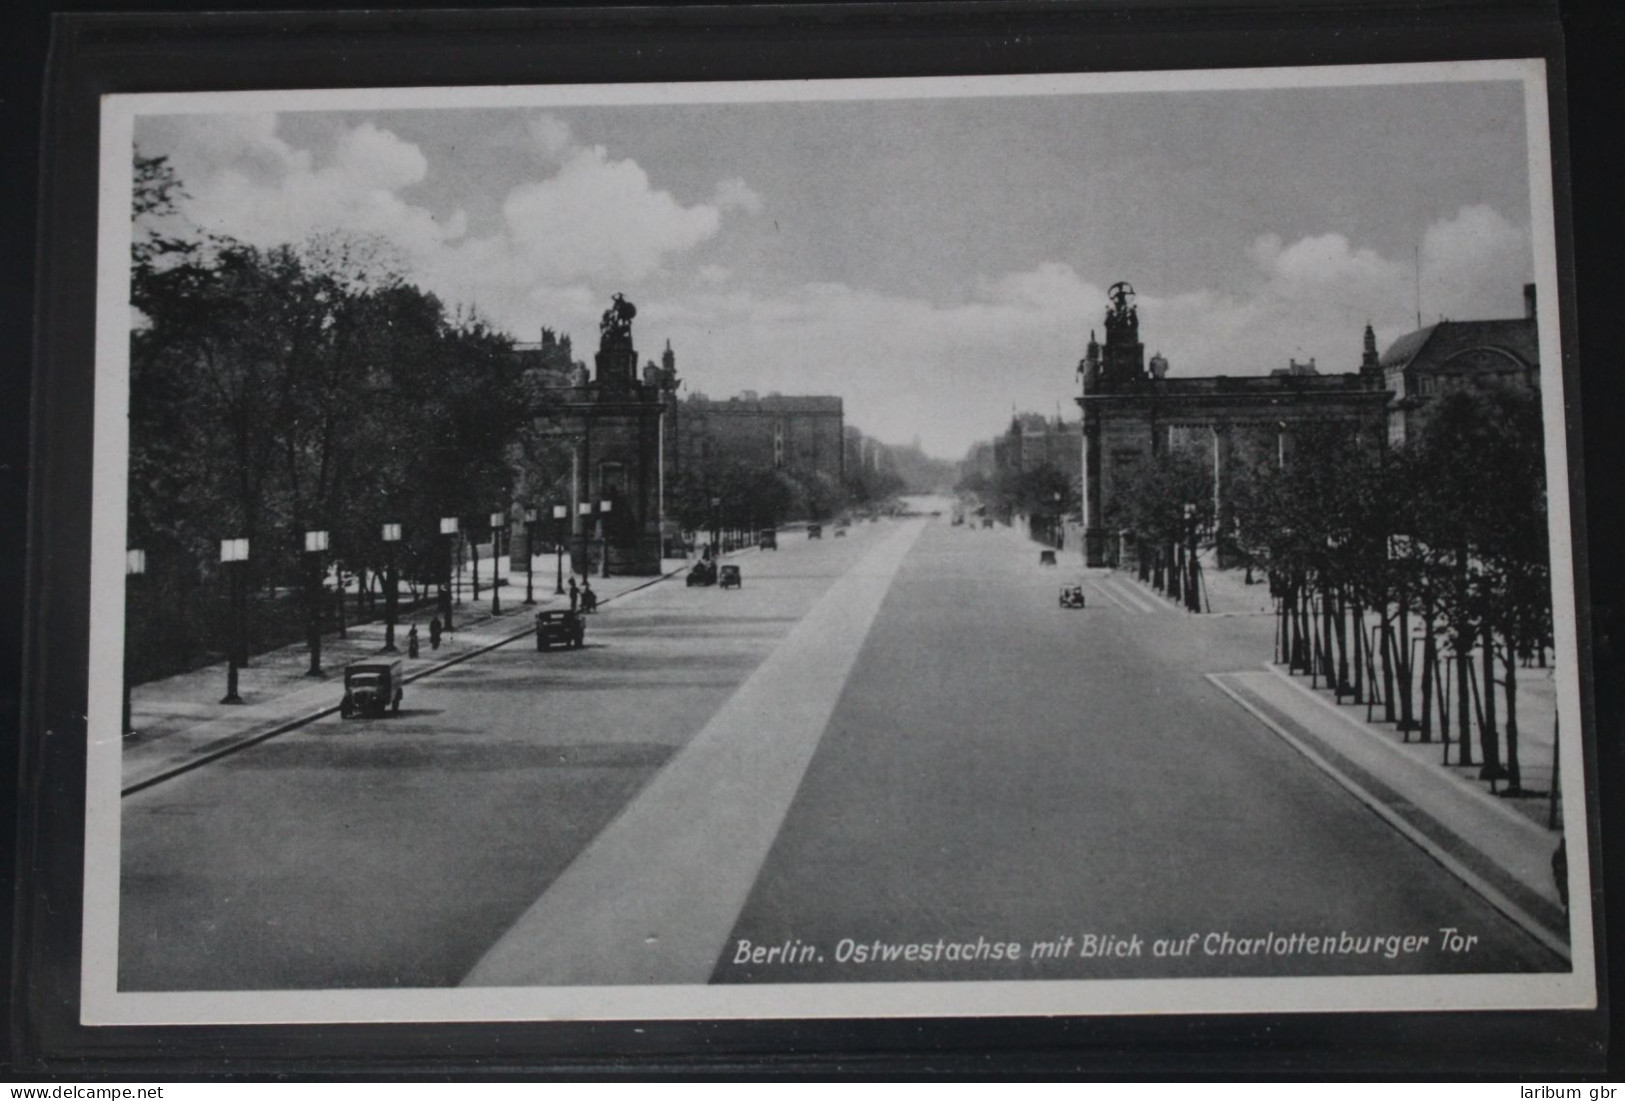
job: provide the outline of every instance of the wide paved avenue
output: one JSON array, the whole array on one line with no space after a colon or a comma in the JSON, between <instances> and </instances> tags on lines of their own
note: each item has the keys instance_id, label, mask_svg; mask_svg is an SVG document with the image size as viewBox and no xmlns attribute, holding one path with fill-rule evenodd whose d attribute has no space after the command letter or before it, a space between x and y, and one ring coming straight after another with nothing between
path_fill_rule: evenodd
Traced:
<instances>
[{"instance_id":1,"label":"wide paved avenue","mask_svg":"<svg viewBox=\"0 0 1625 1101\"><path fill-rule=\"evenodd\" d=\"M586 651L538 654L527 638L410 685L401 717L375 722L321 721L126 798L122 837L121 987L139 990L1108 977L1545 970L1565 966L1205 679L1207 673L1257 669L1270 653L1268 617L1191 617L1138 588L1109 600L1092 576L1086 610L1059 609L1057 585L1086 574L1079 566L1039 567L1037 546L1012 531L951 526L946 516L854 525L848 538L781 533L779 551L743 553L744 588L733 593L663 582L611 604L590 625ZM1430 937L1428 947L1397 956L1153 955L1155 939L1343 934ZM1022 959L856 961L852 945L977 942L1021 943ZM1446 926L1479 938L1470 953L1442 952L1437 931ZM1135 955L1082 955L1089 934L1132 951ZM1070 939L1064 958L1032 960L1031 945ZM751 960L740 944L794 949Z\"/></svg>"},{"instance_id":2,"label":"wide paved avenue","mask_svg":"<svg viewBox=\"0 0 1625 1101\"><path fill-rule=\"evenodd\" d=\"M1183 976L1545 969L1567 966L1454 879L1207 681L1206 672L1257 668L1270 654L1271 618L1188 616L1142 588L1139 603L1106 601L1092 584L1085 610L1058 608L1058 579L1082 570L1039 566L1036 548L1011 530L975 531L935 523L926 529L894 583L715 975L721 981L835 981L976 978ZM1155 938L1186 943L1191 933L1432 935L1451 926L1481 938L1470 953L1355 957L1226 955L1152 958ZM975 941L1021 943L1021 961L837 962L841 940L860 945ZM769 947L799 940L816 948L811 960L794 965L734 965L740 939ZM1126 946L1141 938L1139 956L1083 957L1086 934ZM1031 944L1075 939L1068 959L1032 960Z\"/></svg>"}]
</instances>

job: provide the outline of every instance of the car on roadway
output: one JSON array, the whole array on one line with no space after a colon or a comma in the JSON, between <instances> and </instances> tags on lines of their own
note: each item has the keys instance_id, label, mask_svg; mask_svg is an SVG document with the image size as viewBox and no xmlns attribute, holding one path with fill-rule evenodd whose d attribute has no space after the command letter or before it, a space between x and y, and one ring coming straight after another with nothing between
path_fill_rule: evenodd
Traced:
<instances>
[{"instance_id":1,"label":"car on roadway","mask_svg":"<svg viewBox=\"0 0 1625 1101\"><path fill-rule=\"evenodd\" d=\"M344 693L340 708L341 717L345 719L360 717L382 717L388 712L398 712L402 698L402 661L397 660L384 662L360 662L349 665L344 672Z\"/></svg>"},{"instance_id":2,"label":"car on roadway","mask_svg":"<svg viewBox=\"0 0 1625 1101\"><path fill-rule=\"evenodd\" d=\"M1085 596L1082 584L1073 584L1061 587L1059 598L1059 606L1063 608L1073 608L1080 609L1085 607Z\"/></svg>"},{"instance_id":3,"label":"car on roadway","mask_svg":"<svg viewBox=\"0 0 1625 1101\"><path fill-rule=\"evenodd\" d=\"M1052 549L1043 549L1040 553L1039 565L1053 566L1057 565L1056 552Z\"/></svg>"},{"instance_id":4,"label":"car on roadway","mask_svg":"<svg viewBox=\"0 0 1625 1101\"><path fill-rule=\"evenodd\" d=\"M574 610L540 610L536 615L536 648L539 652L557 645L578 649L584 647L585 622L583 617Z\"/></svg>"},{"instance_id":5,"label":"car on roadway","mask_svg":"<svg viewBox=\"0 0 1625 1101\"><path fill-rule=\"evenodd\" d=\"M709 586L717 583L717 565L712 559L702 559L689 572L684 583L689 587L702 586Z\"/></svg>"},{"instance_id":6,"label":"car on roadway","mask_svg":"<svg viewBox=\"0 0 1625 1101\"><path fill-rule=\"evenodd\" d=\"M758 548L761 550L778 550L777 544L776 530L770 529L763 529L758 536Z\"/></svg>"},{"instance_id":7,"label":"car on roadway","mask_svg":"<svg viewBox=\"0 0 1625 1101\"><path fill-rule=\"evenodd\" d=\"M839 538L847 537L848 529L844 527L840 527L835 530L834 537Z\"/></svg>"},{"instance_id":8,"label":"car on roadway","mask_svg":"<svg viewBox=\"0 0 1625 1101\"><path fill-rule=\"evenodd\" d=\"M742 577L740 567L734 563L721 566L718 583L721 589L742 588Z\"/></svg>"},{"instance_id":9,"label":"car on roadway","mask_svg":"<svg viewBox=\"0 0 1625 1101\"><path fill-rule=\"evenodd\" d=\"M822 538L822 524L809 524L807 528L808 536L809 540Z\"/></svg>"}]
</instances>

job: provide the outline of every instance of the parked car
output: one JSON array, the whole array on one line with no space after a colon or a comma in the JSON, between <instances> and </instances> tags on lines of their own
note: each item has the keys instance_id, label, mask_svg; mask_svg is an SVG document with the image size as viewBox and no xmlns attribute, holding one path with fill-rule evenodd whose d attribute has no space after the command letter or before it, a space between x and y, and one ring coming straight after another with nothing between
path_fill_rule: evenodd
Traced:
<instances>
[{"instance_id":1,"label":"parked car","mask_svg":"<svg viewBox=\"0 0 1625 1101\"><path fill-rule=\"evenodd\" d=\"M1043 549L1040 553L1040 565L1054 566L1057 565L1056 552L1052 549Z\"/></svg>"},{"instance_id":2,"label":"parked car","mask_svg":"<svg viewBox=\"0 0 1625 1101\"><path fill-rule=\"evenodd\" d=\"M822 539L822 526L819 524L809 524L807 530L809 539Z\"/></svg>"},{"instance_id":3,"label":"parked car","mask_svg":"<svg viewBox=\"0 0 1625 1101\"><path fill-rule=\"evenodd\" d=\"M571 610L546 610L536 613L536 647L539 652L557 645L563 645L567 648L582 648L584 644L585 622L581 615Z\"/></svg>"},{"instance_id":4,"label":"parked car","mask_svg":"<svg viewBox=\"0 0 1625 1101\"><path fill-rule=\"evenodd\" d=\"M713 560L704 559L699 562L689 571L685 582L688 587L713 585L717 583L717 565Z\"/></svg>"},{"instance_id":5,"label":"parked car","mask_svg":"<svg viewBox=\"0 0 1625 1101\"><path fill-rule=\"evenodd\" d=\"M362 662L349 665L344 672L344 694L340 708L341 717L347 719L357 717L381 717L387 712L398 712L402 698L402 662L398 660L387 662Z\"/></svg>"},{"instance_id":6,"label":"parked car","mask_svg":"<svg viewBox=\"0 0 1625 1101\"><path fill-rule=\"evenodd\" d=\"M724 589L742 587L742 577L740 567L734 564L730 564L721 566L720 571L719 587Z\"/></svg>"},{"instance_id":7,"label":"parked car","mask_svg":"<svg viewBox=\"0 0 1625 1101\"><path fill-rule=\"evenodd\" d=\"M776 530L771 529L761 530L758 536L758 547L762 550L778 550L777 545Z\"/></svg>"}]
</instances>

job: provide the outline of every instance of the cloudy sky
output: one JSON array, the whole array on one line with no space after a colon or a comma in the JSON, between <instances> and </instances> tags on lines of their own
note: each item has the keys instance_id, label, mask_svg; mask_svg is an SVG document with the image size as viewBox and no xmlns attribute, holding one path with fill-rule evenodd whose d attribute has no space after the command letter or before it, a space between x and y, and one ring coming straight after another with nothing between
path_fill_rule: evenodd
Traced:
<instances>
[{"instance_id":1,"label":"cloudy sky","mask_svg":"<svg viewBox=\"0 0 1625 1101\"><path fill-rule=\"evenodd\" d=\"M1418 259L1423 320L1516 316L1533 269L1522 85L1511 81L1382 87L597 107L341 111L140 116L134 134L142 153L169 155L188 192L184 213L196 224L258 244L292 242L335 227L385 238L414 279L452 304L471 305L521 339L536 340L544 324L570 334L589 360L599 314L618 290L639 306L635 337L645 359L671 341L688 388L723 397L744 389L843 395L849 424L950 458L1003 428L1012 407L1075 415L1075 368L1113 281L1130 280L1140 295L1143 340L1180 374L1256 374L1313 356L1322 370L1353 370L1367 319L1383 345L1415 326Z\"/></svg>"}]
</instances>

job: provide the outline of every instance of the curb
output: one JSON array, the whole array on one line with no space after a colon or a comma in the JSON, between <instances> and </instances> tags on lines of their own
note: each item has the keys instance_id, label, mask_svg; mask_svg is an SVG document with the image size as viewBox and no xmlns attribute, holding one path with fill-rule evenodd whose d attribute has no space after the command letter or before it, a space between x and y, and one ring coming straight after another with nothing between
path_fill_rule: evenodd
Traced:
<instances>
[{"instance_id":1,"label":"curb","mask_svg":"<svg viewBox=\"0 0 1625 1101\"><path fill-rule=\"evenodd\" d=\"M1204 674L1207 680L1271 731L1384 822L1541 945L1572 964L1572 947L1545 924L1446 851L1421 830L1394 812L1357 780L1349 776L1319 752L1276 722L1219 678L1221 674Z\"/></svg>"},{"instance_id":2,"label":"curb","mask_svg":"<svg viewBox=\"0 0 1625 1101\"><path fill-rule=\"evenodd\" d=\"M240 751L337 713L341 705L334 704L279 723L271 728L246 735L242 739L177 764L121 788L121 797L136 793ZM535 629L533 624L516 633L509 634L403 676L402 685L411 683L531 635ZM688 569L686 565L603 599L599 602L601 606L674 577Z\"/></svg>"}]
</instances>

